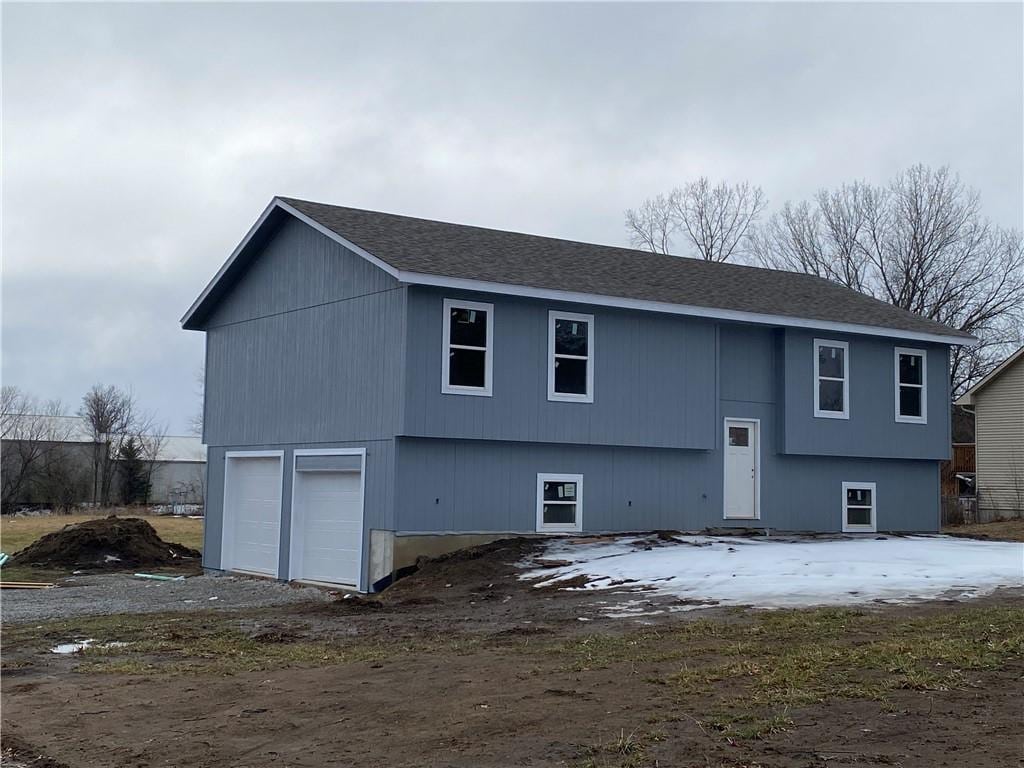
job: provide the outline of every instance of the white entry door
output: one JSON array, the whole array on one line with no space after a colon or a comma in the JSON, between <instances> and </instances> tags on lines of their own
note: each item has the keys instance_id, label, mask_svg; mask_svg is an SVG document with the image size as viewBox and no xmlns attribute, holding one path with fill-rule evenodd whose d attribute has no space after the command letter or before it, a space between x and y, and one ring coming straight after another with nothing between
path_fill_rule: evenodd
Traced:
<instances>
[{"instance_id":1,"label":"white entry door","mask_svg":"<svg viewBox=\"0 0 1024 768\"><path fill-rule=\"evenodd\" d=\"M724 518L759 519L759 424L758 420L725 419L724 471Z\"/></svg>"},{"instance_id":2,"label":"white entry door","mask_svg":"<svg viewBox=\"0 0 1024 768\"><path fill-rule=\"evenodd\" d=\"M294 478L292 517L292 560L290 570L290 579L360 587L363 534L363 455L321 455L317 456L297 456Z\"/></svg>"},{"instance_id":3,"label":"white entry door","mask_svg":"<svg viewBox=\"0 0 1024 768\"><path fill-rule=\"evenodd\" d=\"M281 491L283 457L279 451L266 454L229 453L225 457L225 484L221 567L226 570L236 570L277 577L280 543Z\"/></svg>"}]
</instances>

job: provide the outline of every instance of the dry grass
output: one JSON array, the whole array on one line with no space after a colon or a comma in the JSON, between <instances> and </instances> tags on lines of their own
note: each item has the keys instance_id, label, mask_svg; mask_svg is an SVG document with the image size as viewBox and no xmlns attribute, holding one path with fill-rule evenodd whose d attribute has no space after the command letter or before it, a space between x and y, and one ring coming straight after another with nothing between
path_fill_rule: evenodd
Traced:
<instances>
[{"instance_id":1,"label":"dry grass","mask_svg":"<svg viewBox=\"0 0 1024 768\"><path fill-rule=\"evenodd\" d=\"M58 514L36 517L15 517L5 516L0 523L0 550L11 555L24 548L45 534L59 530L67 525L105 517L106 513L94 514ZM179 544L202 551L203 520L168 516L157 516L120 508L117 512L120 517L141 517L147 520L156 530L159 536L166 541Z\"/></svg>"},{"instance_id":2,"label":"dry grass","mask_svg":"<svg viewBox=\"0 0 1024 768\"><path fill-rule=\"evenodd\" d=\"M681 705L694 698L710 703L701 727L734 739L763 738L788 727L790 709L845 698L886 702L897 691L943 691L971 687L981 671L999 669L1009 661L1024 659L1024 608L971 606L907 620L891 613L831 608L760 613L751 621L700 620L675 627L625 635L594 635L560 644L551 650L566 656L567 668L577 673L620 665L633 670L650 670L643 679L674 693Z\"/></svg>"},{"instance_id":3,"label":"dry grass","mask_svg":"<svg viewBox=\"0 0 1024 768\"><path fill-rule=\"evenodd\" d=\"M983 523L954 526L948 526L943 529L943 533L958 536L964 536L988 539L1024 542L1024 518L1019 518Z\"/></svg>"},{"instance_id":4,"label":"dry grass","mask_svg":"<svg viewBox=\"0 0 1024 768\"><path fill-rule=\"evenodd\" d=\"M4 628L4 648L7 659L29 657L56 643L89 638L96 644L76 654L76 672L98 674L194 675L232 675L245 672L297 667L316 667L403 658L415 653L447 656L471 652L480 647L481 640L453 635L429 635L413 639L386 637L349 637L326 639L305 631L256 633L243 627L236 617L215 612L192 613L117 614L56 620L39 625L15 624Z\"/></svg>"}]
</instances>

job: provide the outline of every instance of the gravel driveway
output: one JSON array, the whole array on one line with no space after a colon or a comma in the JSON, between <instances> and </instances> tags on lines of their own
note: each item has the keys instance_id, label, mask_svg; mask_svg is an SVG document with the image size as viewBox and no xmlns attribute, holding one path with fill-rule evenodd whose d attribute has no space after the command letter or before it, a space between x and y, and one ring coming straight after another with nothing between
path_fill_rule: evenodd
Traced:
<instances>
[{"instance_id":1,"label":"gravel driveway","mask_svg":"<svg viewBox=\"0 0 1024 768\"><path fill-rule=\"evenodd\" d=\"M284 584L268 580L215 574L194 576L181 581L151 581L135 578L129 574L105 574L99 575L73 576L61 581L59 587L43 590L4 590L0 602L0 616L5 623L18 623L90 615L248 608L314 601L324 602L332 599L324 589Z\"/></svg>"}]
</instances>

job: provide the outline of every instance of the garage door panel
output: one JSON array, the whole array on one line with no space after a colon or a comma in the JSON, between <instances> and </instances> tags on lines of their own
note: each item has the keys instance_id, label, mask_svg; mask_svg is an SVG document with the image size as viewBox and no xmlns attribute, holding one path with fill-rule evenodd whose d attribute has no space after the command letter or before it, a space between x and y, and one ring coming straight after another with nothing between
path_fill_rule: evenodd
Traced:
<instances>
[{"instance_id":1,"label":"garage door panel","mask_svg":"<svg viewBox=\"0 0 1024 768\"><path fill-rule=\"evenodd\" d=\"M253 572L273 576L277 576L280 544L281 482L282 457L278 456L242 457L230 457L226 458L225 499L225 552L227 556L226 569Z\"/></svg>"},{"instance_id":2,"label":"garage door panel","mask_svg":"<svg viewBox=\"0 0 1024 768\"><path fill-rule=\"evenodd\" d=\"M294 537L300 548L296 551L292 578L358 586L360 581L360 570L363 534L361 473L354 471L296 471L295 476L295 507L293 514L298 529Z\"/></svg>"}]
</instances>

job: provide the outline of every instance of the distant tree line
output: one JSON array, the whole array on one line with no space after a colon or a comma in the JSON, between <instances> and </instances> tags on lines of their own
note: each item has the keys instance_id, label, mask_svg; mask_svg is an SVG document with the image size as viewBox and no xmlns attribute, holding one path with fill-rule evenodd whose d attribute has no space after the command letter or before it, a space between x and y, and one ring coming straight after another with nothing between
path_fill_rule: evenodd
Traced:
<instances>
[{"instance_id":1,"label":"distant tree line","mask_svg":"<svg viewBox=\"0 0 1024 768\"><path fill-rule=\"evenodd\" d=\"M711 261L730 261L817 275L980 338L980 344L951 349L951 382L954 399L1024 341L1024 240L1020 231L995 225L981 214L980 196L947 167L933 169L917 164L881 186L856 181L832 190L822 189L809 200L786 204L762 222L766 204L763 190L747 183L713 185L706 176L648 200L624 214L632 245L654 252L693 256Z\"/></svg>"},{"instance_id":2,"label":"distant tree line","mask_svg":"<svg viewBox=\"0 0 1024 768\"><path fill-rule=\"evenodd\" d=\"M114 386L95 385L83 397L81 405L75 414L85 426L84 436L61 401L43 401L13 386L3 386L0 398L0 505L5 512L18 504L33 503L66 510L88 499L94 505L148 503L154 470L166 440L166 427L158 424L152 414L140 410L133 393Z\"/></svg>"}]
</instances>

